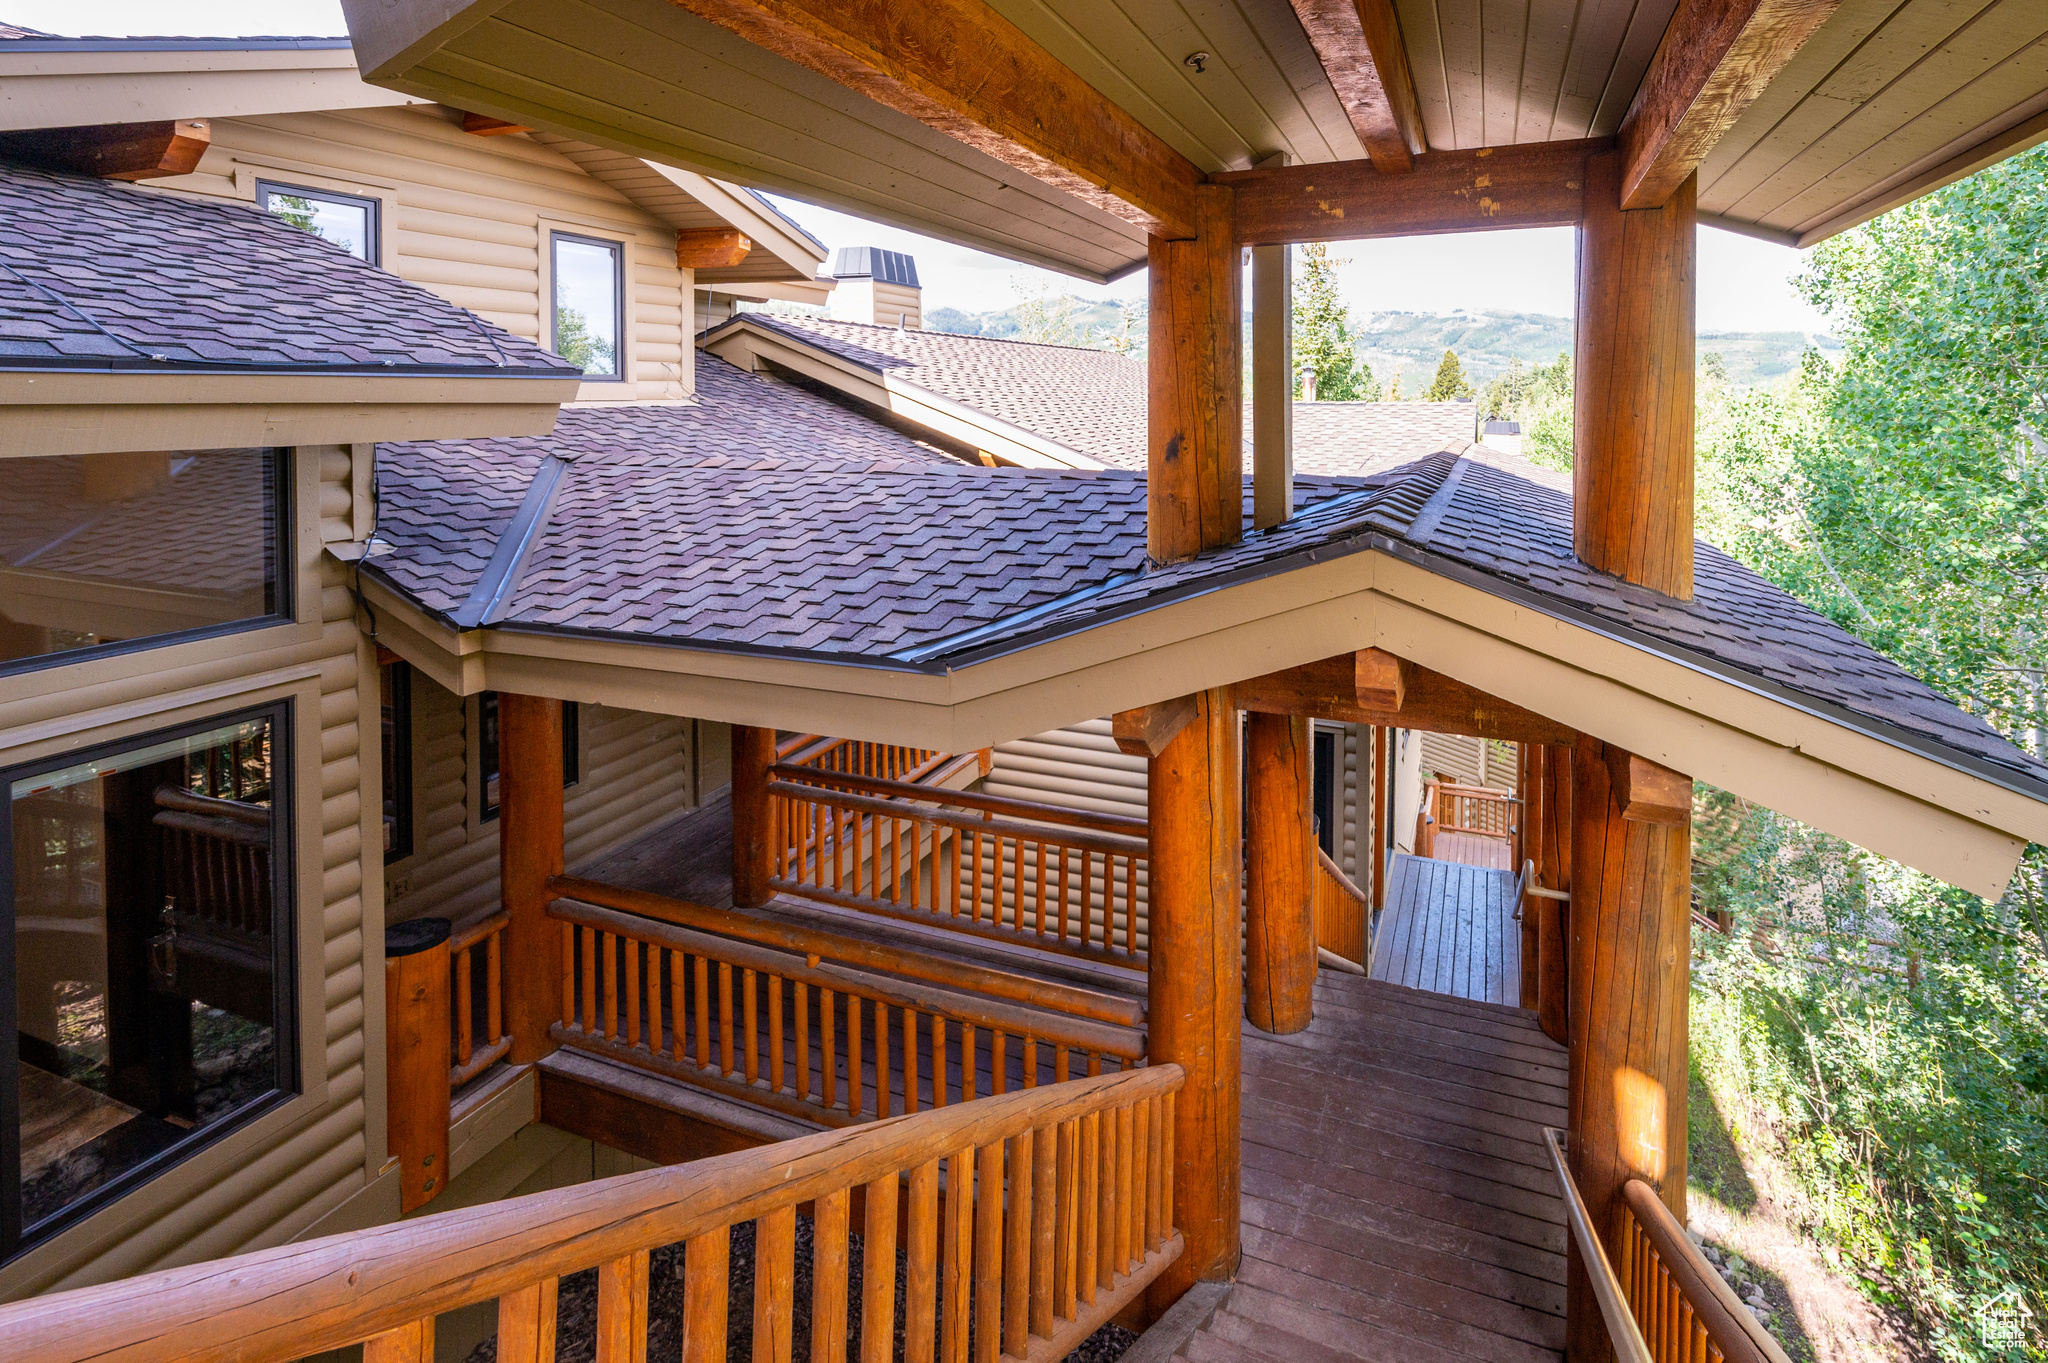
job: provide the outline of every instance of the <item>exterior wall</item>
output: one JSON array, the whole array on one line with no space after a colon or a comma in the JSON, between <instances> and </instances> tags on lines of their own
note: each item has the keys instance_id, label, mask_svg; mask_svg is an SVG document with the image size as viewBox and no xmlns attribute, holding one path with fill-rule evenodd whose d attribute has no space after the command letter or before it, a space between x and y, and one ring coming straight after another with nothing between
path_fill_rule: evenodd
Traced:
<instances>
[{"instance_id":1,"label":"exterior wall","mask_svg":"<svg viewBox=\"0 0 2048 1363\"><path fill-rule=\"evenodd\" d=\"M369 516L366 446L301 448L294 457L295 622L0 678L0 764L12 764L287 697L292 701L296 878L300 962L298 1022L302 1094L202 1150L92 1217L0 1267L0 1300L94 1283L281 1243L305 1231L368 1185L383 1163L382 973L366 967L364 944L383 931L382 882L362 874L366 851L380 845L377 809L360 792L378 786L374 701L358 689L375 656L358 629L343 567L321 546L354 538Z\"/></svg>"},{"instance_id":2,"label":"exterior wall","mask_svg":"<svg viewBox=\"0 0 2048 1363\"><path fill-rule=\"evenodd\" d=\"M459 115L438 104L214 120L211 144L192 175L151 182L151 187L254 202L258 178L373 198L381 204L381 266L544 346L548 344L551 309L544 307L547 235L550 227L627 242L625 364L629 381L584 384L581 401L682 399L694 392L693 272L676 268L674 229L558 154L520 135L480 137L463 132Z\"/></svg>"},{"instance_id":3,"label":"exterior wall","mask_svg":"<svg viewBox=\"0 0 2048 1363\"><path fill-rule=\"evenodd\" d=\"M412 680L414 854L386 866L384 878L392 922L430 914L458 921L491 910L498 900L499 850L498 821L482 819L478 770L476 698L459 697L415 670ZM580 779L565 795L566 859L571 868L696 805L698 783L691 721L587 704L579 706Z\"/></svg>"}]
</instances>

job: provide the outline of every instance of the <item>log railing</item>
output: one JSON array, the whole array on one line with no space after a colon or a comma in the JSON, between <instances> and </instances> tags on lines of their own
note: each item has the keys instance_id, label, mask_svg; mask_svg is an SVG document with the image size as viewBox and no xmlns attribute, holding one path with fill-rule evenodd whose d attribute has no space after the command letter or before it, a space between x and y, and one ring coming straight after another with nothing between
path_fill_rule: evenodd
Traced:
<instances>
[{"instance_id":1,"label":"log railing","mask_svg":"<svg viewBox=\"0 0 2048 1363\"><path fill-rule=\"evenodd\" d=\"M1337 965L1339 969L1371 968L1370 941L1367 929L1370 913L1368 896L1318 847L1315 851L1317 866L1312 883L1312 909L1318 948L1324 955L1324 963Z\"/></svg>"},{"instance_id":2,"label":"log railing","mask_svg":"<svg viewBox=\"0 0 2048 1363\"><path fill-rule=\"evenodd\" d=\"M849 1125L1067 1080L1070 1074L1132 1067L1145 1056L1145 1034L1135 1028L1054 1012L825 961L819 953L797 954L571 899L557 899L548 911L562 926L564 1016L550 1031L559 1043L750 1104L827 1126Z\"/></svg>"},{"instance_id":3,"label":"log railing","mask_svg":"<svg viewBox=\"0 0 2048 1363\"><path fill-rule=\"evenodd\" d=\"M980 754L970 754L960 757L936 750L813 735L803 735L777 743L777 762L819 773L828 772L916 783L930 781L943 770L979 763Z\"/></svg>"},{"instance_id":4,"label":"log railing","mask_svg":"<svg viewBox=\"0 0 2048 1363\"><path fill-rule=\"evenodd\" d=\"M1711 1267L1652 1188L1641 1180L1630 1179L1621 1188L1619 1264L1614 1263L1597 1237L1569 1169L1561 1131L1546 1129L1545 1138L1566 1199L1568 1221L1618 1357L1626 1363L1790 1363L1786 1354Z\"/></svg>"},{"instance_id":5,"label":"log railing","mask_svg":"<svg viewBox=\"0 0 2048 1363\"><path fill-rule=\"evenodd\" d=\"M1505 792L1488 788L1441 782L1434 784L1434 801L1432 809L1437 834L1462 833L1507 840L1513 837L1516 824L1515 810L1520 801Z\"/></svg>"},{"instance_id":6,"label":"log railing","mask_svg":"<svg viewBox=\"0 0 2048 1363\"><path fill-rule=\"evenodd\" d=\"M876 778L819 772L780 762L769 772L771 887L779 892L984 937L1025 943L1064 954L1140 968L1146 960L1138 912L1147 881L1148 825L1141 819Z\"/></svg>"},{"instance_id":7,"label":"log railing","mask_svg":"<svg viewBox=\"0 0 2048 1363\"><path fill-rule=\"evenodd\" d=\"M508 1055L513 1040L504 1028L502 943L509 916L501 910L452 930L448 944L453 992L451 1014L454 1031L450 1086L460 1087ZM484 1044L476 1045L481 1032Z\"/></svg>"},{"instance_id":8,"label":"log railing","mask_svg":"<svg viewBox=\"0 0 2048 1363\"><path fill-rule=\"evenodd\" d=\"M966 1363L972 1329L976 1360L1058 1360L1128 1304L1183 1251L1173 1220L1173 1108L1183 1071L1165 1065L1039 1089L354 1232L0 1306L10 1363L155 1363L232 1357L240 1363L281 1363L363 1342L365 1363L431 1363L436 1315L496 1299L499 1363L547 1363L555 1357L558 1282L567 1275L596 1268L597 1358L614 1363L645 1357L652 1249L684 1243L683 1363L723 1363L726 1353L731 1227L752 1221L755 1255L752 1357L788 1363L795 1311L809 1310L815 1363L846 1363L849 1325L861 1325L861 1363L889 1360L900 1293L907 1358ZM795 1221L807 1211L813 1220L811 1301L795 1300ZM862 1288L850 1292L851 1231L862 1232Z\"/></svg>"}]
</instances>

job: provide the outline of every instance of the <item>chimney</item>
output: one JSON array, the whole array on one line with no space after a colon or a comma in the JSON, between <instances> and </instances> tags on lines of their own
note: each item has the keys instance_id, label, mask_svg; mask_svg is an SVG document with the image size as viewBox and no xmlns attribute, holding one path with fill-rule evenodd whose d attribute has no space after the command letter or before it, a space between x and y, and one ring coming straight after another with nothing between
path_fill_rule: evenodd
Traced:
<instances>
[{"instance_id":1,"label":"chimney","mask_svg":"<svg viewBox=\"0 0 2048 1363\"><path fill-rule=\"evenodd\" d=\"M834 319L905 329L921 329L921 289L912 255L870 247L839 248L833 256L830 273L836 281L828 313Z\"/></svg>"},{"instance_id":2,"label":"chimney","mask_svg":"<svg viewBox=\"0 0 2048 1363\"><path fill-rule=\"evenodd\" d=\"M1312 403L1317 402L1317 374L1313 366L1303 366L1300 371L1301 402Z\"/></svg>"}]
</instances>

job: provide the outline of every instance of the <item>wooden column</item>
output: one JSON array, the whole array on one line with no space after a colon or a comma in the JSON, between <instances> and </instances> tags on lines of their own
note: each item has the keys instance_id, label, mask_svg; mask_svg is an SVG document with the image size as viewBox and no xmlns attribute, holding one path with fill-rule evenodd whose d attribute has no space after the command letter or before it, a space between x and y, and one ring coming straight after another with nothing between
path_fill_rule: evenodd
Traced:
<instances>
[{"instance_id":1,"label":"wooden column","mask_svg":"<svg viewBox=\"0 0 2048 1363\"><path fill-rule=\"evenodd\" d=\"M1539 745L1517 743L1516 795L1520 803L1513 848L1513 868L1518 875L1525 865L1533 864L1541 834L1540 823L1542 812L1535 796L1542 751ZM1520 972L1518 998L1520 1008L1534 1010L1538 1003L1539 933L1536 905L1538 897L1525 892L1515 910L1518 915Z\"/></svg>"},{"instance_id":2,"label":"wooden column","mask_svg":"<svg viewBox=\"0 0 2048 1363\"><path fill-rule=\"evenodd\" d=\"M1152 1287L1150 1301L1156 1315L1196 1280L1229 1278L1237 1268L1240 1245L1240 1030L1243 1018L1240 919L1241 833L1238 720L1221 689L1196 696L1197 714L1150 763L1149 1057L1183 1066L1188 1078L1174 1105L1175 1222L1187 1239L1186 1253Z\"/></svg>"},{"instance_id":3,"label":"wooden column","mask_svg":"<svg viewBox=\"0 0 2048 1363\"><path fill-rule=\"evenodd\" d=\"M530 1064L556 1048L547 1029L562 1018L562 928L545 914L552 896L546 882L564 871L563 753L562 706L559 700L500 692L498 699L500 791L499 814L501 897L510 921L504 935L502 970L505 1022L513 1041L508 1058L512 1064Z\"/></svg>"},{"instance_id":4,"label":"wooden column","mask_svg":"<svg viewBox=\"0 0 2048 1363\"><path fill-rule=\"evenodd\" d=\"M1182 241L1151 239L1148 384L1148 552L1161 563L1189 559L1206 549L1236 542L1242 535L1242 278L1239 249L1232 240L1231 189L1205 185L1197 188L1198 237Z\"/></svg>"},{"instance_id":5,"label":"wooden column","mask_svg":"<svg viewBox=\"0 0 2048 1363\"><path fill-rule=\"evenodd\" d=\"M1533 761L1530 804L1536 826L1530 856L1535 863L1534 886L1569 895L1572 882L1573 797L1572 749L1559 745L1531 745ZM1533 968L1536 978L1536 1007L1539 1024L1548 1036L1562 1045L1568 1042L1569 975L1567 970L1569 903L1544 896L1532 896L1525 909L1535 920L1537 945L1534 958L1525 958L1525 968Z\"/></svg>"},{"instance_id":6,"label":"wooden column","mask_svg":"<svg viewBox=\"0 0 2048 1363\"><path fill-rule=\"evenodd\" d=\"M1305 717L1252 712L1245 719L1249 848L1247 852L1246 1015L1254 1026L1269 1033L1288 1034L1306 1029L1311 1021L1317 958L1312 906L1314 862L1310 721Z\"/></svg>"},{"instance_id":7,"label":"wooden column","mask_svg":"<svg viewBox=\"0 0 2048 1363\"><path fill-rule=\"evenodd\" d=\"M733 894L736 907L756 907L767 903L771 895L770 803L767 788L770 766L774 764L777 738L775 729L734 725L731 730L733 841Z\"/></svg>"},{"instance_id":8,"label":"wooden column","mask_svg":"<svg viewBox=\"0 0 2048 1363\"><path fill-rule=\"evenodd\" d=\"M393 925L386 930L387 1143L390 1154L399 1161L400 1212L409 1212L431 1201L445 1186L448 1172L451 1077L450 922L432 916Z\"/></svg>"},{"instance_id":9,"label":"wooden column","mask_svg":"<svg viewBox=\"0 0 2048 1363\"><path fill-rule=\"evenodd\" d=\"M1372 908L1377 911L1384 908L1389 854L1389 835L1392 817L1391 727L1383 725L1373 726L1372 783L1372 845L1369 889L1372 897Z\"/></svg>"},{"instance_id":10,"label":"wooden column","mask_svg":"<svg viewBox=\"0 0 2048 1363\"><path fill-rule=\"evenodd\" d=\"M1578 254L1574 461L1574 548L1588 565L1683 600L1692 597L1696 180L1689 177L1662 208L1624 211L1619 207L1624 164L1622 152L1609 152L1588 160Z\"/></svg>"},{"instance_id":11,"label":"wooden column","mask_svg":"<svg viewBox=\"0 0 2048 1363\"><path fill-rule=\"evenodd\" d=\"M1277 245L1251 247L1253 280L1252 361L1253 379L1254 523L1260 529L1280 524L1291 516L1293 503L1292 398L1292 323L1291 246Z\"/></svg>"},{"instance_id":12,"label":"wooden column","mask_svg":"<svg viewBox=\"0 0 2048 1363\"><path fill-rule=\"evenodd\" d=\"M1675 793L1691 788L1687 778L1584 737L1573 754L1573 897L1570 916L1569 1162L1592 1221L1613 1260L1620 1262L1620 1188L1633 1177L1654 1186L1682 1225L1685 1220L1689 935L1689 813ZM1614 1357L1583 1263L1574 1250L1568 1272L1568 1355L1577 1363Z\"/></svg>"}]
</instances>

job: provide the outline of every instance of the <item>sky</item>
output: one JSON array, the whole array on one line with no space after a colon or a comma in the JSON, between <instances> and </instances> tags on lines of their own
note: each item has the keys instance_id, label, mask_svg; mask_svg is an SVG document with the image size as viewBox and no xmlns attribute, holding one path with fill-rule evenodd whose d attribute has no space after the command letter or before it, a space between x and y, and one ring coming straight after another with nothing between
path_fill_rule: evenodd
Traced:
<instances>
[{"instance_id":1,"label":"sky","mask_svg":"<svg viewBox=\"0 0 2048 1363\"><path fill-rule=\"evenodd\" d=\"M1354 314L1384 311L1496 310L1569 316L1573 310L1573 234L1569 228L1463 234L1346 244L1337 248L1341 293ZM804 203L779 199L789 214L830 247L867 245L905 251L917 258L926 312L946 306L969 312L1000 310L1033 293L1066 292L1089 298L1142 298L1147 284L1143 271L1106 288ZM55 33L125 36L179 32L212 36L275 35L340 35L347 32L338 0L0 0L0 19ZM1698 238L1698 325L1699 331L1826 330L1826 320L1806 304L1792 281L1802 267L1801 251L1703 227Z\"/></svg>"}]
</instances>

